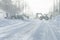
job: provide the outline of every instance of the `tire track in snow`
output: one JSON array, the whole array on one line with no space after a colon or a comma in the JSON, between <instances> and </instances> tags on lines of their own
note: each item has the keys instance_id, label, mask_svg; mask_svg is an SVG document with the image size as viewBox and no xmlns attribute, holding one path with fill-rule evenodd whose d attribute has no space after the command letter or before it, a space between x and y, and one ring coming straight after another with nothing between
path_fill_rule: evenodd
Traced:
<instances>
[{"instance_id":1,"label":"tire track in snow","mask_svg":"<svg viewBox=\"0 0 60 40\"><path fill-rule=\"evenodd\" d=\"M4 39L12 37L12 35L17 34L15 33L21 32L19 33L25 35L25 34L30 32L30 30L31 32L33 28L34 29L35 24L37 26L35 23L35 21L30 23L29 24L24 26L21 28L14 29L11 33L4 38L1 38L1 40L5 40ZM20 31L19 32L19 30L20 30ZM23 31L23 32L22 33L22 31Z\"/></svg>"},{"instance_id":2,"label":"tire track in snow","mask_svg":"<svg viewBox=\"0 0 60 40\"><path fill-rule=\"evenodd\" d=\"M58 40L52 28L49 26L49 29L52 35L54 40Z\"/></svg>"},{"instance_id":3,"label":"tire track in snow","mask_svg":"<svg viewBox=\"0 0 60 40\"><path fill-rule=\"evenodd\" d=\"M6 38L10 37L12 35L19 31L20 29L24 28L24 26L26 26L29 25L30 23L24 23L24 25L22 24L21 27L20 26L18 26L19 24L18 25L14 25L14 27L17 27L13 29L8 30L7 32L5 31L7 34L5 37L2 37L0 39L3 40ZM13 27L13 26L12 26ZM17 26L18 26L18 27ZM4 33L3 34L4 34Z\"/></svg>"}]
</instances>

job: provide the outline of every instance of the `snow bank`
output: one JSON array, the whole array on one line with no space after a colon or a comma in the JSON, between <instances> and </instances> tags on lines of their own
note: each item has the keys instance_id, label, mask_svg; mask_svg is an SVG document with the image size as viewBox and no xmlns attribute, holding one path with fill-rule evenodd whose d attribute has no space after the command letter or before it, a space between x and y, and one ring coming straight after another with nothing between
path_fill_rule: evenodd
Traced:
<instances>
[{"instance_id":1,"label":"snow bank","mask_svg":"<svg viewBox=\"0 0 60 40\"><path fill-rule=\"evenodd\" d=\"M4 27L10 25L16 24L20 22L20 23L24 23L23 22L22 20L17 20L5 19L0 19L0 27Z\"/></svg>"}]
</instances>

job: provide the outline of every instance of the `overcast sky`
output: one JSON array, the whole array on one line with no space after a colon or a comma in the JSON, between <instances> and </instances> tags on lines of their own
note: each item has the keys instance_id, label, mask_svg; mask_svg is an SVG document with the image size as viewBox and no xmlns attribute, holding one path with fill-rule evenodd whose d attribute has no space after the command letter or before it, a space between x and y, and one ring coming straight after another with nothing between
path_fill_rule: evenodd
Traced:
<instances>
[{"instance_id":1,"label":"overcast sky","mask_svg":"<svg viewBox=\"0 0 60 40\"><path fill-rule=\"evenodd\" d=\"M53 1L55 0L23 0L26 2L33 12L34 13L40 12L38 13L42 12L40 13L45 13L49 12L49 9L51 9L53 5ZM15 1L17 0L13 0Z\"/></svg>"},{"instance_id":2,"label":"overcast sky","mask_svg":"<svg viewBox=\"0 0 60 40\"><path fill-rule=\"evenodd\" d=\"M25 0L29 6L30 6L34 13L38 12L45 13L49 11L49 10L53 5L53 0Z\"/></svg>"}]
</instances>

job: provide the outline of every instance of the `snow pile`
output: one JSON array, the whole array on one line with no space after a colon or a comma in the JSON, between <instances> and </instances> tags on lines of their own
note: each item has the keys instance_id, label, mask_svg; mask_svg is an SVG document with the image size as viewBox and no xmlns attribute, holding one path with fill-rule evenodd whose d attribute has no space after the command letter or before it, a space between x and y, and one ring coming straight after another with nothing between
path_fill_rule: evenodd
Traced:
<instances>
[{"instance_id":1,"label":"snow pile","mask_svg":"<svg viewBox=\"0 0 60 40\"><path fill-rule=\"evenodd\" d=\"M20 22L20 23L24 23L23 22L22 20L17 20L5 19L0 19L0 27L2 27L10 25L16 24Z\"/></svg>"}]
</instances>

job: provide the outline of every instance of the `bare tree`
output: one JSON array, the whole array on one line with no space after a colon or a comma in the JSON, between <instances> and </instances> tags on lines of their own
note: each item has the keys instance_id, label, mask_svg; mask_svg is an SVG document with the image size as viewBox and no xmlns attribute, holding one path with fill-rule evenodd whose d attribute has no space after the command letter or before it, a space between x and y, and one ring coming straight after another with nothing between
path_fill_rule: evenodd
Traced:
<instances>
[{"instance_id":1,"label":"bare tree","mask_svg":"<svg viewBox=\"0 0 60 40\"><path fill-rule=\"evenodd\" d=\"M0 9L4 10L6 13L7 17L11 17L16 15L17 13L22 11L24 9L20 9L20 7L18 7L15 5L13 5L11 0L2 0L0 3Z\"/></svg>"}]
</instances>

